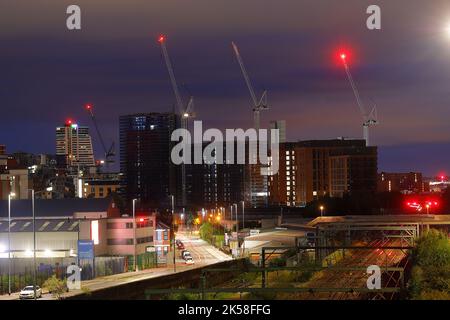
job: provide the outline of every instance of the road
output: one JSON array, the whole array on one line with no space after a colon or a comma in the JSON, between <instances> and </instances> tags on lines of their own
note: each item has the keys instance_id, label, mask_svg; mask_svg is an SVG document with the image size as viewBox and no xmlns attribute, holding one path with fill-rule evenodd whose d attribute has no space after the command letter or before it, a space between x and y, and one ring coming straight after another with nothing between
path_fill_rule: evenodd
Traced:
<instances>
[{"instance_id":1,"label":"road","mask_svg":"<svg viewBox=\"0 0 450 320\"><path fill-rule=\"evenodd\" d=\"M186 265L180 255L180 251L177 249L176 264L176 272L178 272L203 267L212 264L224 261L231 260L232 258L206 242L200 239L198 235L183 231L178 231L177 238L181 240L187 250L191 252L195 264L191 265ZM81 286L91 292L97 290L122 284L135 282L140 280L153 278L174 273L173 258L169 258L168 265L166 266L134 272L130 272L96 278L92 280L82 281ZM19 299L18 293L15 293L10 296L5 295L0 296L0 300L15 300ZM72 296L82 293L82 290L74 290L63 295L65 296ZM52 299L50 294L44 293L41 299L44 300Z\"/></svg>"}]
</instances>

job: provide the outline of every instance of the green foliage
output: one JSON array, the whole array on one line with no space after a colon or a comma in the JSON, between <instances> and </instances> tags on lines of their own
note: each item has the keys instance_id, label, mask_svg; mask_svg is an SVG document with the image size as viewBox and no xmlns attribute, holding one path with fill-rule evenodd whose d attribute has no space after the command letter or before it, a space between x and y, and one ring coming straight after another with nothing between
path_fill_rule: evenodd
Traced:
<instances>
[{"instance_id":1,"label":"green foliage","mask_svg":"<svg viewBox=\"0 0 450 320\"><path fill-rule=\"evenodd\" d=\"M413 261L417 263L417 265L424 267L441 267L446 266L450 264L450 243L447 235L437 230L432 229L423 236L419 238L414 249L412 253Z\"/></svg>"},{"instance_id":2,"label":"green foliage","mask_svg":"<svg viewBox=\"0 0 450 320\"><path fill-rule=\"evenodd\" d=\"M211 241L213 233L213 226L211 223L207 222L204 222L199 229L199 233L201 238L206 241Z\"/></svg>"},{"instance_id":3,"label":"green foliage","mask_svg":"<svg viewBox=\"0 0 450 320\"><path fill-rule=\"evenodd\" d=\"M214 246L218 248L222 248L224 244L224 235L215 235L214 238Z\"/></svg>"},{"instance_id":4,"label":"green foliage","mask_svg":"<svg viewBox=\"0 0 450 320\"><path fill-rule=\"evenodd\" d=\"M450 242L447 235L437 230L431 230L417 240L416 246L412 252L412 257L414 266L411 272L411 277L408 283L409 294L412 299L448 299L450 294Z\"/></svg>"},{"instance_id":5,"label":"green foliage","mask_svg":"<svg viewBox=\"0 0 450 320\"><path fill-rule=\"evenodd\" d=\"M166 296L166 300L198 300L200 299L199 294L195 293L174 293Z\"/></svg>"},{"instance_id":6,"label":"green foliage","mask_svg":"<svg viewBox=\"0 0 450 320\"><path fill-rule=\"evenodd\" d=\"M88 296L91 296L92 294L91 290L87 287L81 287L81 291L84 292L82 293Z\"/></svg>"},{"instance_id":7,"label":"green foliage","mask_svg":"<svg viewBox=\"0 0 450 320\"><path fill-rule=\"evenodd\" d=\"M47 289L52 295L55 299L60 299L62 295L67 289L66 281L60 279L55 276L57 275L53 275L53 276L49 278L44 282L43 287Z\"/></svg>"},{"instance_id":8,"label":"green foliage","mask_svg":"<svg viewBox=\"0 0 450 320\"><path fill-rule=\"evenodd\" d=\"M280 257L279 257L269 260L268 266L271 267L282 267L286 266L286 258Z\"/></svg>"}]
</instances>

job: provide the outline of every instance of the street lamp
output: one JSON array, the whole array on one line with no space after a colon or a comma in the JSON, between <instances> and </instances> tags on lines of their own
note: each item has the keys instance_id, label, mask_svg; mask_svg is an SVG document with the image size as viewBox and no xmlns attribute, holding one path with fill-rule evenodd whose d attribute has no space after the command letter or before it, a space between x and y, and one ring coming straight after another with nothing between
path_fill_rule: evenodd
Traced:
<instances>
[{"instance_id":1,"label":"street lamp","mask_svg":"<svg viewBox=\"0 0 450 320\"><path fill-rule=\"evenodd\" d=\"M428 203L426 204L427 216L429 213L430 204Z\"/></svg>"},{"instance_id":2,"label":"street lamp","mask_svg":"<svg viewBox=\"0 0 450 320\"><path fill-rule=\"evenodd\" d=\"M11 199L15 197L15 193L12 192L8 194L8 294L11 295L11 240L10 236L11 230Z\"/></svg>"},{"instance_id":3,"label":"street lamp","mask_svg":"<svg viewBox=\"0 0 450 320\"><path fill-rule=\"evenodd\" d=\"M243 224L242 228L245 229L245 201L241 201L242 207L242 216Z\"/></svg>"},{"instance_id":4,"label":"street lamp","mask_svg":"<svg viewBox=\"0 0 450 320\"><path fill-rule=\"evenodd\" d=\"M236 224L236 232L240 231L239 230L238 214L237 208L237 204L235 202L233 205L235 209L235 213L236 217L235 216L236 220L235 218Z\"/></svg>"},{"instance_id":5,"label":"street lamp","mask_svg":"<svg viewBox=\"0 0 450 320\"><path fill-rule=\"evenodd\" d=\"M174 274L176 271L176 257L175 240L175 236L174 219L174 195L170 195L171 201L171 208L172 220L172 224L173 240L172 238L173 246L173 260Z\"/></svg>"},{"instance_id":6,"label":"street lamp","mask_svg":"<svg viewBox=\"0 0 450 320\"><path fill-rule=\"evenodd\" d=\"M133 238L134 250L134 255L133 253L134 261L134 270L135 272L138 271L137 265L136 246L136 219L135 215L136 207L136 203L137 199L133 199L132 202L132 206L133 224L133 234L134 240Z\"/></svg>"},{"instance_id":7,"label":"street lamp","mask_svg":"<svg viewBox=\"0 0 450 320\"><path fill-rule=\"evenodd\" d=\"M322 205L318 208L320 209L321 217L323 217L324 206Z\"/></svg>"},{"instance_id":8,"label":"street lamp","mask_svg":"<svg viewBox=\"0 0 450 320\"><path fill-rule=\"evenodd\" d=\"M35 190L30 188L32 200L32 209L33 229L33 268L34 296L34 300L38 299L37 298L36 293L37 279L36 252L36 231L35 226L36 228L35 209Z\"/></svg>"}]
</instances>

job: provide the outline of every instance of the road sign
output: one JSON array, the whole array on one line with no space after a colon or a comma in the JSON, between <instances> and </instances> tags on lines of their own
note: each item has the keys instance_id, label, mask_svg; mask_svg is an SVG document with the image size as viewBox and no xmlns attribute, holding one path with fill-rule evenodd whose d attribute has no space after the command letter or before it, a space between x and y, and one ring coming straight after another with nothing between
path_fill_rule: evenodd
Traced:
<instances>
[{"instance_id":1,"label":"road sign","mask_svg":"<svg viewBox=\"0 0 450 320\"><path fill-rule=\"evenodd\" d=\"M94 241L90 240L78 240L78 258L81 259L90 259L90 260L94 259Z\"/></svg>"}]
</instances>

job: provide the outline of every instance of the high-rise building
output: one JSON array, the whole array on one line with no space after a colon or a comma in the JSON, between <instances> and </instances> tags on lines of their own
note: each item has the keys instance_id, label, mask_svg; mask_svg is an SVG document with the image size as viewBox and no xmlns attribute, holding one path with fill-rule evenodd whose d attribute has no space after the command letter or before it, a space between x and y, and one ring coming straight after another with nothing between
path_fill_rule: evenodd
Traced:
<instances>
[{"instance_id":1,"label":"high-rise building","mask_svg":"<svg viewBox=\"0 0 450 320\"><path fill-rule=\"evenodd\" d=\"M344 193L371 192L376 192L377 160L377 147L365 147L365 140L351 140L337 139L333 140L314 140L280 144L280 168L278 174L269 179L269 199L271 204L294 206L303 206L312 201L317 200L325 196L342 197Z\"/></svg>"},{"instance_id":2,"label":"high-rise building","mask_svg":"<svg viewBox=\"0 0 450 320\"><path fill-rule=\"evenodd\" d=\"M133 199L138 199L142 205L149 207L156 208L163 206L165 204L170 203L169 196L174 194L177 204L181 199L181 183L177 183L179 179L181 170L179 166L175 166L171 160L171 150L175 143L171 141L171 134L178 126L179 119L177 115L173 113L141 113L137 114L127 115L120 116L120 170L122 174L121 184L123 188L124 196L129 202Z\"/></svg>"},{"instance_id":3,"label":"high-rise building","mask_svg":"<svg viewBox=\"0 0 450 320\"><path fill-rule=\"evenodd\" d=\"M69 120L64 126L58 127L56 129L56 153L59 167L62 168L87 167L91 167L95 166L92 143L88 127L79 126L75 123Z\"/></svg>"},{"instance_id":4,"label":"high-rise building","mask_svg":"<svg viewBox=\"0 0 450 320\"><path fill-rule=\"evenodd\" d=\"M0 155L5 155L6 153L6 147L5 145L1 145L0 143Z\"/></svg>"},{"instance_id":5,"label":"high-rise building","mask_svg":"<svg viewBox=\"0 0 450 320\"><path fill-rule=\"evenodd\" d=\"M189 165L187 169L188 175L187 184L190 188L187 198L189 205L195 208L211 208L224 206L225 207L245 200L245 173L246 165L242 164L237 164L237 157L235 153L234 163L227 163L219 164L215 163L209 164L206 163ZM226 155L226 147L224 143L223 155ZM201 147L203 148L207 145L206 143Z\"/></svg>"},{"instance_id":6,"label":"high-rise building","mask_svg":"<svg viewBox=\"0 0 450 320\"><path fill-rule=\"evenodd\" d=\"M278 129L279 131L279 143L285 143L286 141L286 121L284 120L275 120L270 122L270 129Z\"/></svg>"},{"instance_id":7,"label":"high-rise building","mask_svg":"<svg viewBox=\"0 0 450 320\"><path fill-rule=\"evenodd\" d=\"M377 189L377 147L357 147L337 149L330 152L329 165L329 195L332 197L342 197L346 194L359 194L372 195L376 193Z\"/></svg>"}]
</instances>

